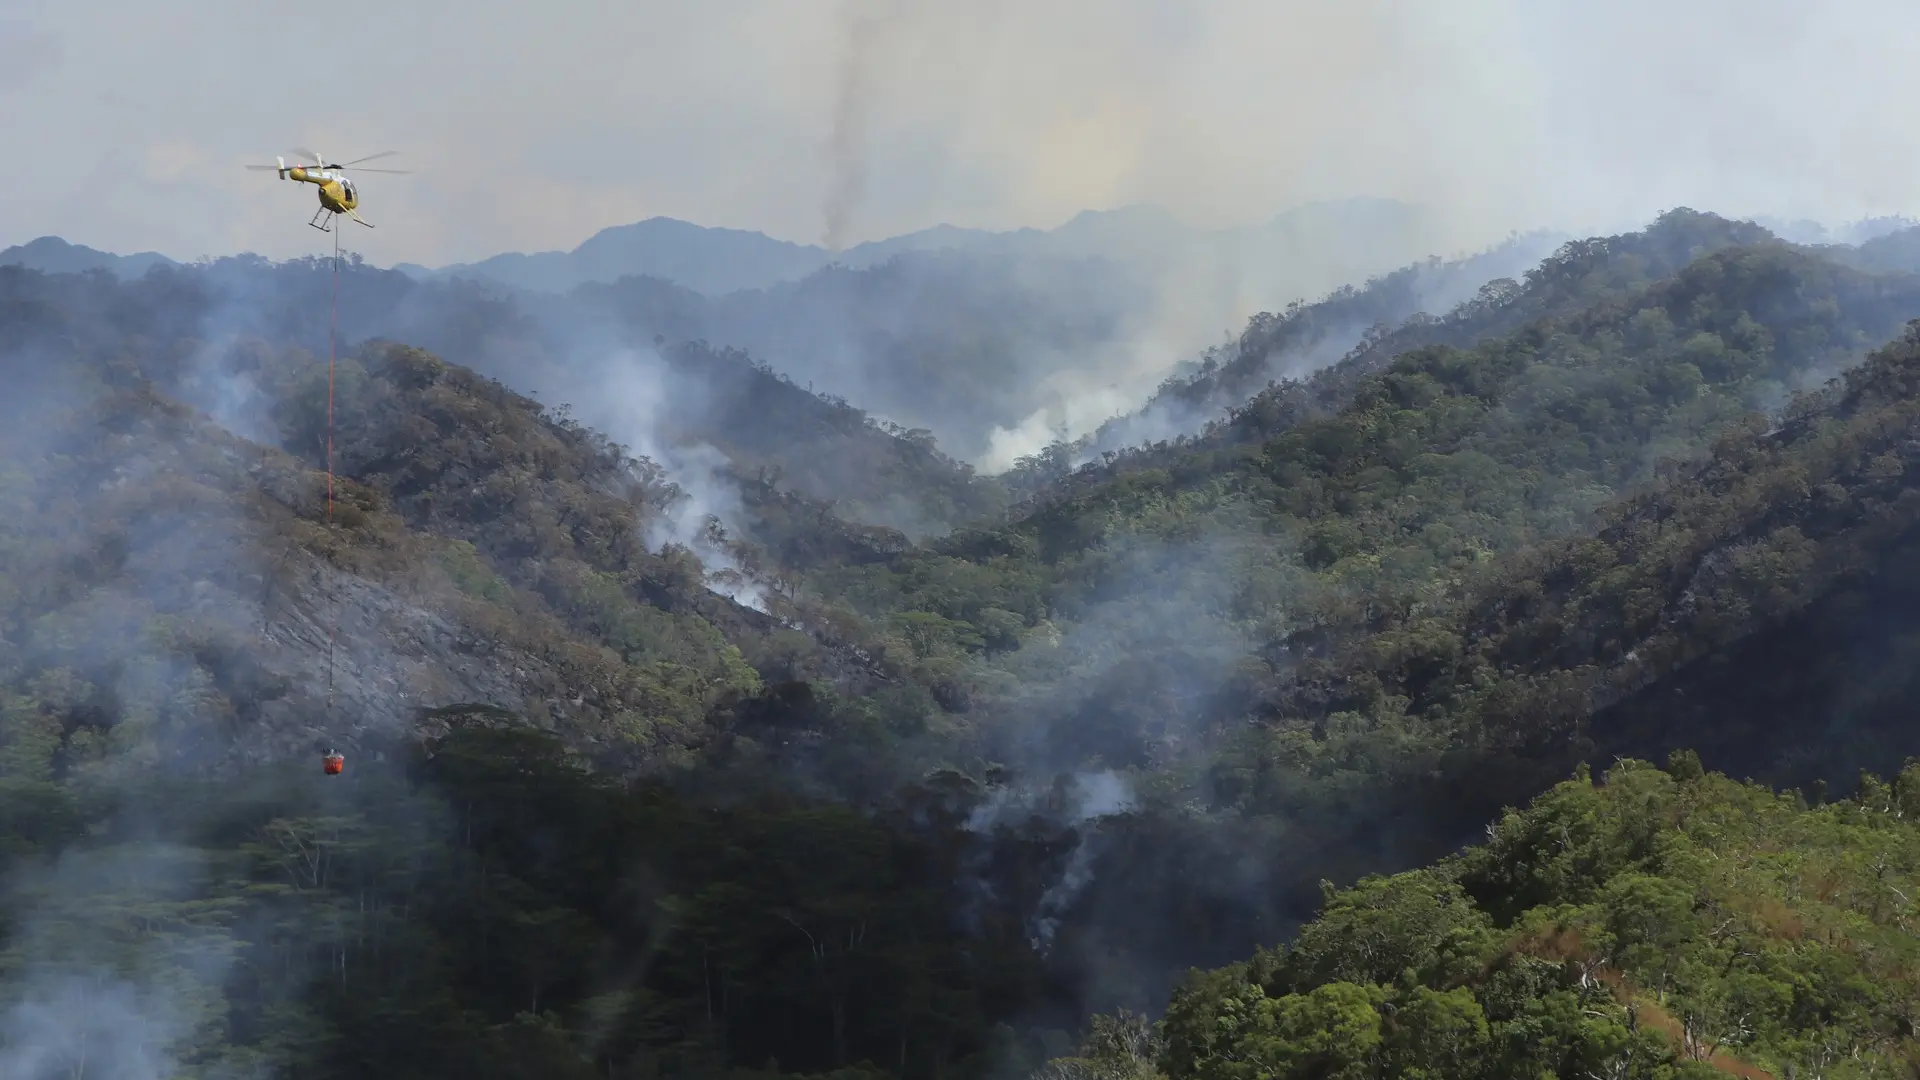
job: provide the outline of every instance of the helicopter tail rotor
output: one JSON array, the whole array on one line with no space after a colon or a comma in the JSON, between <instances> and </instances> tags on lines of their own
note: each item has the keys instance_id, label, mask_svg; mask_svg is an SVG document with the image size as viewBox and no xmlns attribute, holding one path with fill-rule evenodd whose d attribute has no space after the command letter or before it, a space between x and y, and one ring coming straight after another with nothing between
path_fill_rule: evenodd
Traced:
<instances>
[{"instance_id":1,"label":"helicopter tail rotor","mask_svg":"<svg viewBox=\"0 0 1920 1080\"><path fill-rule=\"evenodd\" d=\"M246 169L258 171L275 171L280 179L287 179L290 169L283 157L276 156L276 165L247 165Z\"/></svg>"}]
</instances>

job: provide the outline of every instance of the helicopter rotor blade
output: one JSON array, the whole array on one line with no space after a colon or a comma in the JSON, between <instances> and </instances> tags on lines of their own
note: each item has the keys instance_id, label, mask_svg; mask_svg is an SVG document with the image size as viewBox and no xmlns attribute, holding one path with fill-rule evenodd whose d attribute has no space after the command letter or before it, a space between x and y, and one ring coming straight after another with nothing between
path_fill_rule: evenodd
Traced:
<instances>
[{"instance_id":1,"label":"helicopter rotor blade","mask_svg":"<svg viewBox=\"0 0 1920 1080\"><path fill-rule=\"evenodd\" d=\"M276 171L280 168L279 166L259 165L248 164L244 166L247 170L262 171Z\"/></svg>"},{"instance_id":2,"label":"helicopter rotor blade","mask_svg":"<svg viewBox=\"0 0 1920 1080\"><path fill-rule=\"evenodd\" d=\"M332 166L332 168L343 170L351 169L351 171L370 173L377 173L401 175L410 174L411 170L400 170L342 166Z\"/></svg>"},{"instance_id":3,"label":"helicopter rotor blade","mask_svg":"<svg viewBox=\"0 0 1920 1080\"><path fill-rule=\"evenodd\" d=\"M290 152L313 160L317 164L323 164L325 159L312 150L298 147L293 147Z\"/></svg>"},{"instance_id":4,"label":"helicopter rotor blade","mask_svg":"<svg viewBox=\"0 0 1920 1080\"><path fill-rule=\"evenodd\" d=\"M396 150L387 150L343 163L337 167L347 167L356 165L360 163L374 160L395 155L400 152Z\"/></svg>"}]
</instances>

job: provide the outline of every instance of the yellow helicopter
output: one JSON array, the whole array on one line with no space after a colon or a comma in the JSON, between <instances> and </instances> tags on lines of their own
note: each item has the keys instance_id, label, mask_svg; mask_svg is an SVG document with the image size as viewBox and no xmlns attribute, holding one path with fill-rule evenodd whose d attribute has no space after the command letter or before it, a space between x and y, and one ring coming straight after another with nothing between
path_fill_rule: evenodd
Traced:
<instances>
[{"instance_id":1,"label":"yellow helicopter","mask_svg":"<svg viewBox=\"0 0 1920 1080\"><path fill-rule=\"evenodd\" d=\"M390 156L398 152L389 150L344 163L328 163L324 157L310 150L295 148L292 153L311 159L315 164L288 166L283 157L276 157L276 165L247 165L248 170L276 171L280 178L315 184L318 188L320 208L309 222L310 227L329 232L331 218L344 215L369 228L374 227L358 215L359 193L353 180L343 174L350 168L360 172L406 174L408 170L365 168L360 163Z\"/></svg>"}]
</instances>

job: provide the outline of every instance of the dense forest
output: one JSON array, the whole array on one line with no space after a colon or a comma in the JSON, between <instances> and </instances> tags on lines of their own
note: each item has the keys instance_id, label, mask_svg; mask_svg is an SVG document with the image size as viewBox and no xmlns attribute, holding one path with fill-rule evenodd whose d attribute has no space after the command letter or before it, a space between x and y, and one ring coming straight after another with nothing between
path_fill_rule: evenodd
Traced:
<instances>
[{"instance_id":1,"label":"dense forest","mask_svg":"<svg viewBox=\"0 0 1920 1080\"><path fill-rule=\"evenodd\" d=\"M1855 247L1789 245L1757 226L1681 209L1637 233L1571 242L1523 274L1433 262L1252 321L1236 345L1156 398L1220 416L1175 438L1125 449L1059 444L1004 477L981 477L933 441L781 378L774 358L668 335L622 306L645 292L632 282L538 302L349 264L339 273L346 346L328 378L328 263L230 260L121 278L0 268L0 347L12 391L0 404L0 1074L33 1077L851 1077L946 1078L1920 1076L1920 739L1912 715L1920 485L1920 269L1902 232Z\"/></svg>"}]
</instances>

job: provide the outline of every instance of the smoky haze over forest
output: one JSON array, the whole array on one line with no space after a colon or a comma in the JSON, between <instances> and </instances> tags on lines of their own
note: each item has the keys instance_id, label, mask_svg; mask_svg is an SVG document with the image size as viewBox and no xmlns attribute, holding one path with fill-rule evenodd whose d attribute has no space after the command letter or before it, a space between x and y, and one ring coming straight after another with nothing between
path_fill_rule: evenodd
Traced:
<instances>
[{"instance_id":1,"label":"smoky haze over forest","mask_svg":"<svg viewBox=\"0 0 1920 1080\"><path fill-rule=\"evenodd\" d=\"M944 4L921 0L752 1L720 12L674 5L577 3L548 13L488 0L450 20L347 2L336 20L369 29L328 91L253 92L295 71L336 70L301 18L194 2L160 13L111 0L72 4L24 0L0 20L0 138L36 166L12 178L0 218L0 248L50 234L113 252L157 251L178 259L246 251L279 259L316 250L298 214L306 193L239 168L304 145L344 158L394 147L413 176L367 176L367 229L347 241L376 265L469 263L507 252L569 251L604 227L657 216L762 233L830 251L934 227L1054 229L1087 209L1162 208L1104 225L1105 239L1053 246L1119 261L1116 278L1044 259L981 269L1053 294L1078 286L1090 296L1026 339L982 343L1015 359L978 401L921 380L887 345L901 335L834 297L690 321L711 341L742 346L786 374L906 426L931 429L946 450L992 471L1139 407L1173 365L1238 332L1248 318L1429 256L1465 256L1537 228L1559 237L1634 228L1675 204L1833 225L1913 209L1899 178L1920 164L1891 132L1910 130L1903 60L1872 58L1918 24L1908 5L1686 4L1288 2ZM1394 199L1413 209L1398 221L1272 236L1259 230L1278 214L1355 195ZM116 75L165 50L215 49L232 61L128 88ZM908 285L871 302L950 304L949 291ZM1199 242L1197 229L1247 231L1234 245ZM992 309L963 315L985 327L1009 318ZM1140 428L1158 438L1191 424Z\"/></svg>"},{"instance_id":2,"label":"smoky haze over forest","mask_svg":"<svg viewBox=\"0 0 1920 1080\"><path fill-rule=\"evenodd\" d=\"M23 159L0 214L0 736L0 1073L32 1080L332 1080L366 1076L653 1080L1312 1080L1894 1076L1920 1069L1920 632L1920 268L1910 4L1047 0L400 5L340 0L326 22L241 1L15 0L0 17L0 140ZM312 191L241 167L303 144L340 157L401 149L339 240L306 229Z\"/></svg>"},{"instance_id":3,"label":"smoky haze over forest","mask_svg":"<svg viewBox=\"0 0 1920 1080\"><path fill-rule=\"evenodd\" d=\"M1559 237L1633 228L1675 204L1831 224L1911 210L1902 109L1911 108L1900 59L1871 60L1920 20L1906 5L1688 4L1286 2L943 4L922 0L838 0L832 5L755 0L720 13L666 4L574 4L535 16L521 4L474 3L452 22L347 2L337 20L370 29L355 45L353 71L325 92L253 93L291 71L333 70L299 19L199 2L158 13L108 0L73 5L25 0L0 21L0 137L37 166L13 178L0 217L0 247L49 234L114 252L158 251L178 259L245 251L281 258L316 250L292 190L239 167L303 145L343 158L395 147L414 176L368 176L366 215L383 226L348 241L376 265L469 263L505 252L568 251L607 225L661 216L837 249L939 226L1053 229L1086 209L1162 208L1104 225L1105 239L1053 246L1120 262L1114 278L1045 259L980 269L1055 294L1079 284L1088 296L1024 339L981 342L1015 359L978 401L922 380L888 346L902 335L834 297L688 321L710 341L743 346L788 375L907 426L931 429L947 451L992 471L1139 407L1173 365L1239 331L1248 317L1431 256L1465 256L1537 228ZM1260 233L1277 214L1358 195L1400 200L1409 214L1371 227ZM126 89L116 77L154 49L216 49L233 62ZM952 303L950 291L910 284L878 299L897 308ZM1224 246L1194 231L1227 227L1251 232ZM962 315L986 327L1009 317L993 309ZM1193 425L1140 427L1157 438Z\"/></svg>"}]
</instances>

